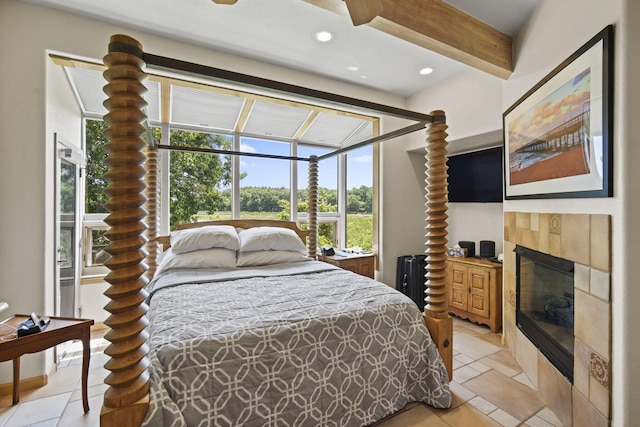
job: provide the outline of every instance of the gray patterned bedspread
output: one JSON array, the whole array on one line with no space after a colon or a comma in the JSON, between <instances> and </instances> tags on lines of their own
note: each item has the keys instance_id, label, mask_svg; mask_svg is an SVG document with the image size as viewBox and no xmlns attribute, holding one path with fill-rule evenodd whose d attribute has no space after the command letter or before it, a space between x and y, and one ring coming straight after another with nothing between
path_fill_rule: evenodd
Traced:
<instances>
[{"instance_id":1,"label":"gray patterned bedspread","mask_svg":"<svg viewBox=\"0 0 640 427\"><path fill-rule=\"evenodd\" d=\"M420 401L439 408L449 406L451 401L446 370L422 320L421 313L410 299L386 285L341 269L329 269L325 263L307 262L303 268L312 270L318 267L322 271L293 274L285 268L282 276L270 272L261 277L241 277L223 281L200 271L191 280L188 274L170 274L153 282L149 313L151 394L150 407L143 425L157 427L168 426L367 426L400 409L408 402Z\"/></svg>"}]
</instances>

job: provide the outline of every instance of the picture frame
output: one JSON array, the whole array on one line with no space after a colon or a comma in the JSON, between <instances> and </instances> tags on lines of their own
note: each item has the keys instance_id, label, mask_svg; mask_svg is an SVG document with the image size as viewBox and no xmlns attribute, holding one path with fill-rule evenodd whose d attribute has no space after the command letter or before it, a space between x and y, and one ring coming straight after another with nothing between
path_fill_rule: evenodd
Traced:
<instances>
[{"instance_id":1,"label":"picture frame","mask_svg":"<svg viewBox=\"0 0 640 427\"><path fill-rule=\"evenodd\" d=\"M590 198L613 196L613 154L612 150L613 110L613 26L609 25L600 32L552 71L503 113L504 155L504 183L505 199Z\"/></svg>"}]
</instances>

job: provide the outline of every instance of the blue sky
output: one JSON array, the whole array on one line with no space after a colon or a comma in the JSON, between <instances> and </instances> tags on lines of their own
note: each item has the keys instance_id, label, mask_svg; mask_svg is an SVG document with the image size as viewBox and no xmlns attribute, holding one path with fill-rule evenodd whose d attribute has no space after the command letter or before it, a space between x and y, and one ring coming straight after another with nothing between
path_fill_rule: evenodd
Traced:
<instances>
[{"instance_id":1,"label":"blue sky","mask_svg":"<svg viewBox=\"0 0 640 427\"><path fill-rule=\"evenodd\" d=\"M241 186L257 186L276 187L289 186L289 161L241 156L241 172L246 172L247 176L241 182ZM348 153L347 170L347 185L349 189L356 187L372 185L372 147L368 146ZM289 143L266 141L249 138L242 138L240 151L247 152L264 153L289 156ZM332 188L337 188L337 165L336 156L321 162L319 166L319 187ZM299 146L298 157L308 157L313 154L320 155L333 150L322 150L315 148ZM300 161L298 175L299 186L304 189L307 185L307 162Z\"/></svg>"}]
</instances>

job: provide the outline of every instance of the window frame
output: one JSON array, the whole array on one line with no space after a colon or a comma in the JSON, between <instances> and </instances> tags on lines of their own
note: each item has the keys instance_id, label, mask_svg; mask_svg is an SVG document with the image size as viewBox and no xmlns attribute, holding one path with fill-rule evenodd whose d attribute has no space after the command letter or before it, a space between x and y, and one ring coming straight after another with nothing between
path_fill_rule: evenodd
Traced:
<instances>
[{"instance_id":1,"label":"window frame","mask_svg":"<svg viewBox=\"0 0 640 427\"><path fill-rule=\"evenodd\" d=\"M333 247L340 248L347 243L347 153L337 154L337 210L333 212L317 212L318 224L334 223ZM108 229L105 219L108 214L84 214L85 205L83 202L82 244L82 279L106 275L109 270L105 265L90 265L92 247L91 232L96 229ZM158 180L159 184L158 193L159 215L158 234L167 236L170 232L169 217L170 175L170 151L159 150ZM186 126L173 126L167 123L153 124L161 128L161 144L170 146L170 135L172 129L211 133L231 138L234 151L239 151L241 137L246 137L241 133ZM308 223L308 213L298 211L298 161L289 161L289 175L290 219L299 225ZM240 219L240 156L232 156L231 206L233 219ZM374 147L373 154L372 180L374 193L373 220L374 250L377 246L376 238L378 234L376 229L378 222L375 217L377 213L377 200L378 150ZM246 136L268 141L289 143L291 156L297 156L299 146L313 146L295 140L285 141L276 138L272 139L266 137ZM91 114L83 114L82 120L83 136L83 144L86 149L86 120L103 120ZM378 134L378 122L373 121L374 134ZM85 174L83 174L81 183L83 190L85 185Z\"/></svg>"}]
</instances>

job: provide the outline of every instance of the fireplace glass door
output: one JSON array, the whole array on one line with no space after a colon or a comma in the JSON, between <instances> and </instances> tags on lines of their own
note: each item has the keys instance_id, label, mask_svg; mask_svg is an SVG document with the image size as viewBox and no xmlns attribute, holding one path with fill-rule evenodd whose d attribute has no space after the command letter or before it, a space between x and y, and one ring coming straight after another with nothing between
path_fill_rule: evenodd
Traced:
<instances>
[{"instance_id":1,"label":"fireplace glass door","mask_svg":"<svg viewBox=\"0 0 640 427\"><path fill-rule=\"evenodd\" d=\"M574 264L570 261L558 258L522 247L517 245L516 250L517 256L517 269L516 320L518 327L538 348L569 380L573 381L574 323Z\"/></svg>"}]
</instances>

